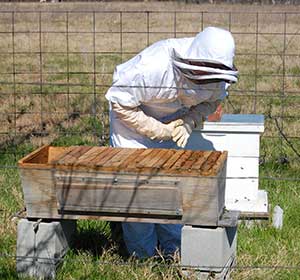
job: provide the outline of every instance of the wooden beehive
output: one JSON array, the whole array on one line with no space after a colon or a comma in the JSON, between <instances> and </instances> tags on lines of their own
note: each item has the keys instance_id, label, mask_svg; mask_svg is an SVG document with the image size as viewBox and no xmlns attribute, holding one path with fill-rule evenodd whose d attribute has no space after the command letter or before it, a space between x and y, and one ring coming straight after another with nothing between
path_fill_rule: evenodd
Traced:
<instances>
[{"instance_id":1,"label":"wooden beehive","mask_svg":"<svg viewBox=\"0 0 300 280\"><path fill-rule=\"evenodd\" d=\"M121 221L136 221L166 223L181 223L185 224L217 226L224 208L224 200L227 152L162 149L137 149L102 147L74 146L68 148L44 146L19 161L23 191L28 217L41 218L58 218L73 219L92 218Z\"/></svg>"}]
</instances>

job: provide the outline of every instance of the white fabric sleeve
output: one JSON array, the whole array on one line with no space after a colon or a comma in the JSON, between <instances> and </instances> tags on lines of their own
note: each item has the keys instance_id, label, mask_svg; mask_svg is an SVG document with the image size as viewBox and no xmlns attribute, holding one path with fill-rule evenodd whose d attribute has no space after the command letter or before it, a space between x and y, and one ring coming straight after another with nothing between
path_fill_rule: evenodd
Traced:
<instances>
[{"instance_id":1,"label":"white fabric sleeve","mask_svg":"<svg viewBox=\"0 0 300 280\"><path fill-rule=\"evenodd\" d=\"M112 103L112 109L115 113L117 117L122 120L125 125L131 128L134 128L138 133L148 137L153 140L170 140L172 137L172 133L175 127L182 124L182 120L177 120L168 124L164 124L152 117L148 116L138 107L133 108L122 106L117 103Z\"/></svg>"}]
</instances>

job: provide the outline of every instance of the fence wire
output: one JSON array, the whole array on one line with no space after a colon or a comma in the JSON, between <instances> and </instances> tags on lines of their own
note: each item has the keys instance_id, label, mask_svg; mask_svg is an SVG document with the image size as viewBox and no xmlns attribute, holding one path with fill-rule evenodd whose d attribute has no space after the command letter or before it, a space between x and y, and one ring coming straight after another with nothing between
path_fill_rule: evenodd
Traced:
<instances>
[{"instance_id":1,"label":"fence wire","mask_svg":"<svg viewBox=\"0 0 300 280\"><path fill-rule=\"evenodd\" d=\"M281 270L300 270L300 266L283 266L279 265L275 266L265 265L253 265L249 266L245 265L227 265L223 266L205 266L205 270L211 271L215 269L232 269L247 270L251 269L276 270L280 269ZM26 262L31 263L35 261L40 261L44 263L51 263L56 264L60 262L82 263L82 260L74 258L51 258L32 256L21 256L9 254L4 254L0 254L0 258L6 258L17 259ZM99 265L106 265L111 266L109 265L126 266L134 266L141 267L150 265L149 262L121 262L123 261L115 262L104 261L98 260L94 260L93 263ZM182 265L176 262L172 263L169 262L163 263L156 262L151 264L156 267L172 267L180 269L203 270L203 266L187 265Z\"/></svg>"},{"instance_id":2,"label":"fence wire","mask_svg":"<svg viewBox=\"0 0 300 280\"><path fill-rule=\"evenodd\" d=\"M141 11L41 11L0 11L0 67L0 103L2 108L0 116L0 153L14 150L16 160L20 157L17 146L25 140L29 143L33 137L40 145L67 135L83 135L78 126L83 125L89 143L106 144L109 136L108 105L103 95L111 85L114 67L127 60L152 43L165 38L176 38L193 36L206 27L212 25L222 27L231 31L236 40L236 64L240 73L239 82L230 88L229 99L224 102L225 113L244 113L263 114L267 116L264 138L279 139L280 157L287 157L285 145L291 148L293 156L299 157L297 142L300 137L298 133L300 68L299 61L299 12L276 12L272 13L256 12L243 13L235 12ZM152 85L147 85L148 88L157 88Z\"/></svg>"},{"instance_id":3,"label":"fence wire","mask_svg":"<svg viewBox=\"0 0 300 280\"><path fill-rule=\"evenodd\" d=\"M231 31L236 41L236 50L235 63L240 72L238 83L230 88L229 95L223 106L226 113L256 114L265 114L265 131L261 139L279 145L274 157L280 157L283 163L285 159L299 161L300 155L299 114L300 102L300 48L300 12L277 12L271 13L257 12L241 13L237 12L139 11L130 12L126 11L33 11L0 11L0 171L9 171L17 168L16 161L26 153L20 148L23 144L36 146L49 143L65 137L76 137L85 138L84 143L103 145L107 143L109 136L108 105L104 97L106 91L111 86L114 68L119 64L128 60L144 48L161 39L188 37L193 36L208 26L218 26ZM300 177L276 176L265 175L257 177L226 177L226 179L243 179L247 180L295 182L295 189L299 188ZM70 262L81 262L75 258L47 258L20 256L2 253L0 259L17 259L25 261ZM268 270L300 270L300 266L285 266L253 265L245 266L233 265L229 268L243 270L259 269ZM200 267L189 267L178 264L163 264L155 262L155 266L173 266L177 268L196 269ZM126 262L112 263L98 260L95 264L126 266L133 264ZM259 160L266 162L273 156L262 150ZM138 262L135 266L149 266L148 262ZM208 269L218 269L221 267L208 267ZM147 88L156 88L153 84ZM283 184L274 187L282 188Z\"/></svg>"}]
</instances>

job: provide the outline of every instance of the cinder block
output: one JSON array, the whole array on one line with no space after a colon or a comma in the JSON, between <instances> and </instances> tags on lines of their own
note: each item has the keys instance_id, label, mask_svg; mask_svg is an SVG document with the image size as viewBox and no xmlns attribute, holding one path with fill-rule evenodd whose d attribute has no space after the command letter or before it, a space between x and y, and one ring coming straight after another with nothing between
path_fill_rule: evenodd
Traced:
<instances>
[{"instance_id":1,"label":"cinder block","mask_svg":"<svg viewBox=\"0 0 300 280\"><path fill-rule=\"evenodd\" d=\"M195 266L199 267L199 270L206 271L220 272L230 259L236 257L237 231L237 227L226 227L208 228L188 226L184 226L182 229L181 254L181 264L184 266Z\"/></svg>"},{"instance_id":2,"label":"cinder block","mask_svg":"<svg viewBox=\"0 0 300 280\"><path fill-rule=\"evenodd\" d=\"M223 270L219 272L203 271L191 269L187 269L183 268L182 270L182 274L188 279L207 280L230 280L230 275L232 271L232 266L236 265L235 264L235 259L232 257L226 264L226 265Z\"/></svg>"},{"instance_id":3,"label":"cinder block","mask_svg":"<svg viewBox=\"0 0 300 280\"><path fill-rule=\"evenodd\" d=\"M56 269L60 260L66 253L72 241L73 234L76 232L76 221L66 220L51 222L42 222L38 224L34 221L29 221L25 219L20 220L18 225L17 240L17 272L23 275L44 279L54 279L56 274Z\"/></svg>"}]
</instances>

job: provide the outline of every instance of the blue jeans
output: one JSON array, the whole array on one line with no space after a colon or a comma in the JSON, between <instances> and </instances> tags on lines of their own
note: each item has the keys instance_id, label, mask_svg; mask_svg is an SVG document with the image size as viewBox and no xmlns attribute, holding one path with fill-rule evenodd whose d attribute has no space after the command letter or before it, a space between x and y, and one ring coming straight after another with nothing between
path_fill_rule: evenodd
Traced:
<instances>
[{"instance_id":1,"label":"blue jeans","mask_svg":"<svg viewBox=\"0 0 300 280\"><path fill-rule=\"evenodd\" d=\"M159 241L161 252L162 250L163 255L172 255L177 249L180 250L181 240L181 231L182 225L178 224L164 224L142 223L135 223L123 222L122 225L123 232L123 236L128 252L132 255L142 258L154 256L156 252L156 248Z\"/></svg>"}]
</instances>

